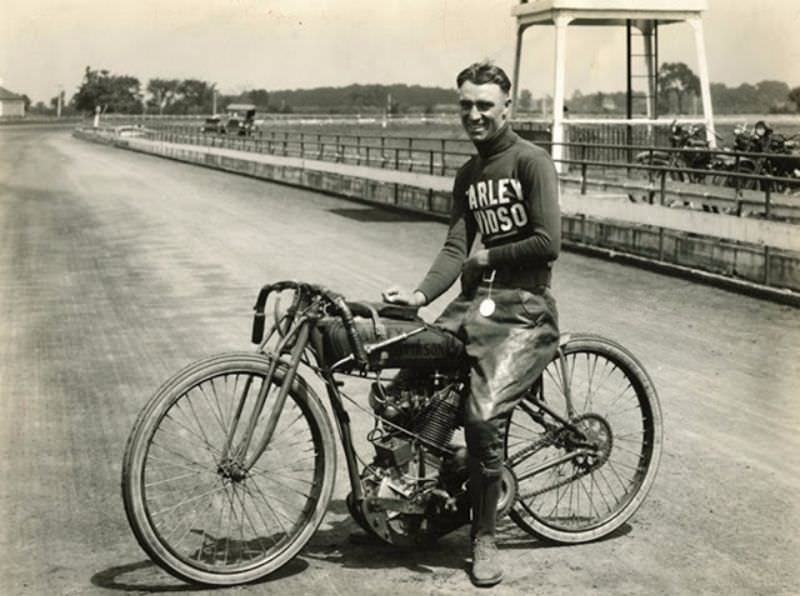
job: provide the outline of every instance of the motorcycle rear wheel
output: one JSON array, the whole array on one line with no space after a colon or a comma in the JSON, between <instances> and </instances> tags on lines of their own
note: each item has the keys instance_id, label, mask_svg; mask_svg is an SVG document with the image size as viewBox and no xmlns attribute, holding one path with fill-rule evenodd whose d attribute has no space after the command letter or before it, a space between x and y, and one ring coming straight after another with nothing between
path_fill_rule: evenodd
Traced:
<instances>
[{"instance_id":1,"label":"motorcycle rear wheel","mask_svg":"<svg viewBox=\"0 0 800 596\"><path fill-rule=\"evenodd\" d=\"M269 357L253 353L221 354L190 365L165 382L141 412L127 443L122 468L122 494L127 518L137 541L154 562L176 577L192 583L223 586L256 581L279 569L302 549L320 525L333 491L336 451L332 429L321 402L301 378L296 376L269 444L250 470L245 471L221 456L239 404L242 410L232 444L236 445L270 366ZM269 413L274 396L285 375L285 366L278 367L251 445L258 439L258 430Z\"/></svg>"},{"instance_id":2,"label":"motorcycle rear wheel","mask_svg":"<svg viewBox=\"0 0 800 596\"><path fill-rule=\"evenodd\" d=\"M578 335L571 338L562 348L565 370L558 356L545 368L542 378L514 411L507 429L506 442L507 465L512 469L519 482L517 500L509 515L519 527L537 537L560 543L583 543L604 537L618 529L636 512L652 487L659 464L662 444L662 420L659 400L652 382L642 365L622 346L598 336ZM597 456L568 458L578 447L559 423L545 414L552 426L549 433L537 419L542 413L536 406L537 400L594 437L596 444L601 446ZM569 387L574 411L570 414L566 406L565 387Z\"/></svg>"}]
</instances>

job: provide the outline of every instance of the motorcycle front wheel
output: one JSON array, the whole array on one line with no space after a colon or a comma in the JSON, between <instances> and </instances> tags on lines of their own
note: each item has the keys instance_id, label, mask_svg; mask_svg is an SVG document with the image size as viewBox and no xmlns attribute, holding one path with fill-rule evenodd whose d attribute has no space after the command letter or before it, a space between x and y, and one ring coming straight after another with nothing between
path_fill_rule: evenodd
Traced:
<instances>
[{"instance_id":1,"label":"motorcycle front wheel","mask_svg":"<svg viewBox=\"0 0 800 596\"><path fill-rule=\"evenodd\" d=\"M253 406L267 376L271 360L266 356L253 353L231 353L215 356L190 365L163 384L139 415L128 441L122 466L122 495L128 521L139 544L153 560L172 575L189 582L211 585L233 585L259 580L283 566L302 549L320 525L333 491L336 450L330 422L319 399L300 377L296 376L269 443L249 469L241 463L254 456L253 450L286 373L285 365L278 366L262 412L256 414ZM240 440L251 417L259 418L251 442ZM248 457L236 458L246 448Z\"/></svg>"},{"instance_id":2,"label":"motorcycle front wheel","mask_svg":"<svg viewBox=\"0 0 800 596\"><path fill-rule=\"evenodd\" d=\"M518 480L517 500L509 515L518 526L535 536L559 543L583 543L606 536L621 527L639 508L653 484L659 463L662 444L662 420L659 402L654 386L642 365L623 347L599 336L576 335L560 348L561 354L548 364L541 378L514 411L507 427L506 444L507 463ZM545 408L560 417L560 421L547 412ZM579 431L570 430L563 420Z\"/></svg>"}]
</instances>

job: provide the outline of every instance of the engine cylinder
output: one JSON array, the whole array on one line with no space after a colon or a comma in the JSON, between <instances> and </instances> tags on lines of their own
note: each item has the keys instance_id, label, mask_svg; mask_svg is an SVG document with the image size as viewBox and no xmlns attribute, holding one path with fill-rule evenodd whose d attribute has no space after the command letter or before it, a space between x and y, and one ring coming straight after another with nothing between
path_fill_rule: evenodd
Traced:
<instances>
[{"instance_id":1,"label":"engine cylinder","mask_svg":"<svg viewBox=\"0 0 800 596\"><path fill-rule=\"evenodd\" d=\"M461 395L455 386L450 386L438 393L433 400L425 414L424 419L418 428L417 433L428 442L438 447L445 447L450 441L454 433Z\"/></svg>"}]
</instances>

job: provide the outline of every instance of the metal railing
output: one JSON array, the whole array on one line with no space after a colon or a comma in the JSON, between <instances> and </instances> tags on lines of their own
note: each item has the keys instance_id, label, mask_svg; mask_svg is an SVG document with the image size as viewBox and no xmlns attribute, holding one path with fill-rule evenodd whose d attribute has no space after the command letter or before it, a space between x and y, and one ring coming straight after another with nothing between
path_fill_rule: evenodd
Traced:
<instances>
[{"instance_id":1,"label":"metal railing","mask_svg":"<svg viewBox=\"0 0 800 596\"><path fill-rule=\"evenodd\" d=\"M722 149L698 149L606 143L566 142L562 166L562 182L579 186L582 195L591 187L614 190L634 201L728 213L800 221L800 178L770 175L764 165L781 154L735 152ZM244 151L443 176L452 176L474 152L471 142L460 139L286 131L261 131L249 136L219 135L199 132L196 127L169 126L146 131L150 138L163 141L233 149ZM705 155L709 164L719 164L718 159L723 156L728 165L725 169L709 167L695 168L686 165L692 162L691 155ZM550 150L550 141L541 140L537 143ZM624 160L617 159L621 154L629 157Z\"/></svg>"},{"instance_id":2,"label":"metal railing","mask_svg":"<svg viewBox=\"0 0 800 596\"><path fill-rule=\"evenodd\" d=\"M800 221L800 176L782 176L771 173L777 160L792 159L800 166L800 155L759 152L740 152L723 149L698 148L644 147L636 145L605 145L578 143L564 143L566 157L560 161L571 170L578 170L578 176L567 174L562 179L579 185L581 194L586 194L588 186L600 186L628 191L630 199L671 206L677 201L689 207L738 215L751 215ZM610 162L591 158L592 154L605 149L622 150L633 154L635 159L625 162ZM703 163L702 167L692 167L699 159Z\"/></svg>"},{"instance_id":3,"label":"metal railing","mask_svg":"<svg viewBox=\"0 0 800 596\"><path fill-rule=\"evenodd\" d=\"M353 135L280 131L261 132L250 136L235 136L201 133L196 130L172 127L153 130L147 133L150 138L163 141L225 148L288 157L302 158L444 176L453 175L457 170L474 152L467 149L472 144L458 139L411 137L392 137L376 135Z\"/></svg>"}]
</instances>

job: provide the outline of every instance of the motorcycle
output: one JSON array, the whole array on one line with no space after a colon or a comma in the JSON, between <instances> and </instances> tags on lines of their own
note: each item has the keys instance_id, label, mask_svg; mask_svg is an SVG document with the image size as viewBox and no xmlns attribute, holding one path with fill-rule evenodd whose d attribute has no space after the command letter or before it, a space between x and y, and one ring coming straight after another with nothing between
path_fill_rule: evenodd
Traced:
<instances>
[{"instance_id":1,"label":"motorcycle","mask_svg":"<svg viewBox=\"0 0 800 596\"><path fill-rule=\"evenodd\" d=\"M762 144L764 155L760 160L760 173L774 177L773 180L765 181L764 185L769 185L770 190L778 192L793 192L800 188L800 156L796 153L798 135L786 136L775 132L774 135L771 130L769 135Z\"/></svg>"},{"instance_id":2,"label":"motorcycle","mask_svg":"<svg viewBox=\"0 0 800 596\"><path fill-rule=\"evenodd\" d=\"M669 175L671 179L682 182L702 182L705 178L705 173L698 170L708 170L711 162L711 153L703 150L709 148L705 126L696 124L683 125L674 120L670 127L670 135L669 140L672 151L662 151L656 150L639 152L635 157L636 162L642 165L663 167L670 168Z\"/></svg>"},{"instance_id":3,"label":"motorcycle","mask_svg":"<svg viewBox=\"0 0 800 596\"><path fill-rule=\"evenodd\" d=\"M707 138L705 126L697 124L684 125L673 121L670 126L669 142L671 150L652 149L638 152L634 159L642 167L640 174L644 174L651 185L657 182L662 175L677 182L703 183L711 166L712 156ZM654 189L649 191L642 199L652 205L658 192ZM680 202L679 206L694 207L690 202ZM630 202L638 202L637 197L629 194Z\"/></svg>"},{"instance_id":4,"label":"motorcycle","mask_svg":"<svg viewBox=\"0 0 800 596\"><path fill-rule=\"evenodd\" d=\"M274 573L297 555L317 530L332 498L337 463L334 424L338 431L351 489L345 503L356 523L377 540L403 547L429 543L469 522L469 505L465 447L454 439L461 423L463 403L469 389L469 368L463 344L453 335L425 322L414 308L382 303L348 302L342 295L318 285L291 280L265 285L257 295L251 340L258 346L255 352L222 353L188 365L161 385L139 414L127 442L122 467L122 496L129 525L142 549L164 570L187 582L221 586L253 582ZM640 362L620 344L596 335L562 335L557 354L525 394L506 425L504 470L498 516L508 514L521 530L548 541L577 544L608 536L633 516L654 484L662 447L662 416L654 384ZM368 415L373 425L365 437L374 452L368 463L356 451L346 403ZM384 388L385 372L398 368L415 371L413 377L394 392ZM344 380L369 385L367 406L344 392ZM325 408L313 385L325 388L330 408Z\"/></svg>"},{"instance_id":5,"label":"motorcycle","mask_svg":"<svg viewBox=\"0 0 800 596\"><path fill-rule=\"evenodd\" d=\"M711 183L739 189L784 192L791 192L800 187L800 158L796 154L796 135L789 137L775 133L764 121L758 121L751 132L745 124L737 126L734 131L734 143L732 149L715 155L711 167L715 173ZM770 176L777 179L760 179L755 176Z\"/></svg>"}]
</instances>

